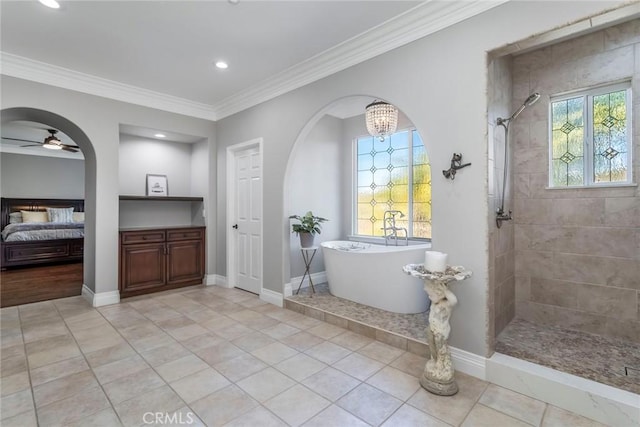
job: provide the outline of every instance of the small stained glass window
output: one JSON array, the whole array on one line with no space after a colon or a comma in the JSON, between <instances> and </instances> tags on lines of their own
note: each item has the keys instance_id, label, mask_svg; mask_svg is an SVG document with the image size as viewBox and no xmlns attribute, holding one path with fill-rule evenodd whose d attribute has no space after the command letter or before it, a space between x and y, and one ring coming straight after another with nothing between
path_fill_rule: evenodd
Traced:
<instances>
[{"instance_id":1,"label":"small stained glass window","mask_svg":"<svg viewBox=\"0 0 640 427\"><path fill-rule=\"evenodd\" d=\"M607 87L602 87L584 91L567 96L552 98L550 109L550 186L557 187L586 186L607 183L631 183L631 139L629 133L629 126L631 90L629 82Z\"/></svg>"}]
</instances>

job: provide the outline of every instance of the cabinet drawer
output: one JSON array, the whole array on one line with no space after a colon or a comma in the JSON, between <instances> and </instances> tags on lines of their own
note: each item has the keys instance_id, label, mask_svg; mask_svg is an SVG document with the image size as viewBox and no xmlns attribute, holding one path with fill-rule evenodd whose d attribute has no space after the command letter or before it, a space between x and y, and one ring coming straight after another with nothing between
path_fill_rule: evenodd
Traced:
<instances>
[{"instance_id":1,"label":"cabinet drawer","mask_svg":"<svg viewBox=\"0 0 640 427\"><path fill-rule=\"evenodd\" d=\"M122 238L122 244L145 243L164 242L165 238L165 230L153 230L151 231L132 231L122 232L121 236Z\"/></svg>"},{"instance_id":2,"label":"cabinet drawer","mask_svg":"<svg viewBox=\"0 0 640 427\"><path fill-rule=\"evenodd\" d=\"M167 230L167 241L193 240L198 240L203 238L203 229L177 229L175 230Z\"/></svg>"}]
</instances>

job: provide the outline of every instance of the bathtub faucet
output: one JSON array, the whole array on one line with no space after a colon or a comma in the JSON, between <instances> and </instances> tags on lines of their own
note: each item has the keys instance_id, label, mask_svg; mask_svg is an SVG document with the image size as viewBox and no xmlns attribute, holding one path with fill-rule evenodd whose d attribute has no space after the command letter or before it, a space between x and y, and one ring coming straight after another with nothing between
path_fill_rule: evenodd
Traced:
<instances>
[{"instance_id":1,"label":"bathtub faucet","mask_svg":"<svg viewBox=\"0 0 640 427\"><path fill-rule=\"evenodd\" d=\"M388 246L390 241L394 242L397 247L399 238L399 237L404 239L404 245L408 245L408 233L406 228L396 226L396 216L400 216L398 217L401 218L405 216L401 211L397 210L388 210L384 212L383 223L383 228L385 240L385 245ZM398 237L398 232L402 232L405 234Z\"/></svg>"}]
</instances>

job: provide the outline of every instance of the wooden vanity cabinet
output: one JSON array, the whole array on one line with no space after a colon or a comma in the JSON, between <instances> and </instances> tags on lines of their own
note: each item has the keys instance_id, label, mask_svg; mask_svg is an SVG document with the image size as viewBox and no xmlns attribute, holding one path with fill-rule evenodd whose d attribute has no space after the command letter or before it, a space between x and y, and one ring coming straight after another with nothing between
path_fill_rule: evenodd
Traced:
<instances>
[{"instance_id":1,"label":"wooden vanity cabinet","mask_svg":"<svg viewBox=\"0 0 640 427\"><path fill-rule=\"evenodd\" d=\"M119 286L121 298L155 292L202 283L205 269L205 227L186 227L184 228L166 228L120 231L120 257Z\"/></svg>"}]
</instances>

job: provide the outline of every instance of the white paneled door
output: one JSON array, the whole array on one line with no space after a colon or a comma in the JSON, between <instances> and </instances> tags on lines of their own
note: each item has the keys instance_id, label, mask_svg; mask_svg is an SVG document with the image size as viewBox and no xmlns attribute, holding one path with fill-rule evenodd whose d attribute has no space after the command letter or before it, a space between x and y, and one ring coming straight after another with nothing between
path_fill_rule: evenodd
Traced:
<instances>
[{"instance_id":1,"label":"white paneled door","mask_svg":"<svg viewBox=\"0 0 640 427\"><path fill-rule=\"evenodd\" d=\"M235 152L235 177L234 181L235 189L234 206L235 218L232 232L235 236L235 265L236 287L258 294L261 292L262 280L262 168L260 148L255 146Z\"/></svg>"}]
</instances>

